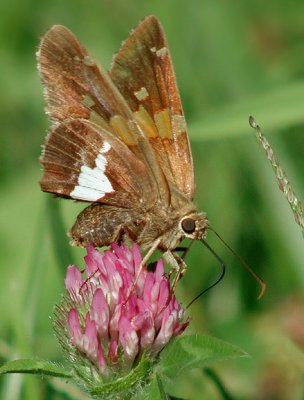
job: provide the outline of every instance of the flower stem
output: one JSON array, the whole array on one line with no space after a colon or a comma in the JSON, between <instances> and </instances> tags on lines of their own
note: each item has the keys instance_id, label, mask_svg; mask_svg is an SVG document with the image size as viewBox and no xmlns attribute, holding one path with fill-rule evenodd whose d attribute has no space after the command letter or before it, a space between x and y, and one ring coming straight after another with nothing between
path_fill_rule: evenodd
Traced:
<instances>
[{"instance_id":1,"label":"flower stem","mask_svg":"<svg viewBox=\"0 0 304 400\"><path fill-rule=\"evenodd\" d=\"M222 396L223 399L226 400L233 400L233 397L231 396L218 376L212 369L208 368L204 368L204 373L211 379Z\"/></svg>"}]
</instances>

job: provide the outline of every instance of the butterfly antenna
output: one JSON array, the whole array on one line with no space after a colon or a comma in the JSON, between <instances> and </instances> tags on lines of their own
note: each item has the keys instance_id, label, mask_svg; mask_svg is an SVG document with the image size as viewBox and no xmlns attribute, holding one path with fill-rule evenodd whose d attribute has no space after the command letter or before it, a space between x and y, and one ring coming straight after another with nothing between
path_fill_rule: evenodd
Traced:
<instances>
[{"instance_id":1,"label":"butterfly antenna","mask_svg":"<svg viewBox=\"0 0 304 400\"><path fill-rule=\"evenodd\" d=\"M211 230L218 238L232 253L238 260L241 266L254 277L255 280L259 283L260 287L260 291L257 297L258 300L261 299L265 292L266 288L266 284L263 280L247 263L236 251L232 249L228 243L213 229L209 226L209 230Z\"/></svg>"},{"instance_id":2,"label":"butterfly antenna","mask_svg":"<svg viewBox=\"0 0 304 400\"><path fill-rule=\"evenodd\" d=\"M212 288L216 286L223 278L225 274L226 268L226 267L223 261L216 253L211 247L205 240L201 240L201 241L218 261L220 264L222 271L220 277L211 285L196 296L186 307L187 310L199 297L200 297Z\"/></svg>"}]
</instances>

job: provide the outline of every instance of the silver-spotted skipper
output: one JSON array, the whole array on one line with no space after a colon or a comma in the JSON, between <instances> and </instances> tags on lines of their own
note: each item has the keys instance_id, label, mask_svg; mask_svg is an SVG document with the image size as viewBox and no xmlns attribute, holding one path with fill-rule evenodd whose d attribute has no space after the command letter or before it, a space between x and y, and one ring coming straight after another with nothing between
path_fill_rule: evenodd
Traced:
<instances>
[{"instance_id":1,"label":"silver-spotted skipper","mask_svg":"<svg viewBox=\"0 0 304 400\"><path fill-rule=\"evenodd\" d=\"M155 16L148 16L137 27L115 55L109 73L102 70L87 51L67 28L57 25L51 28L42 39L38 54L39 69L44 86L48 113L54 125L47 138L41 160L44 170L40 184L42 190L66 198L92 203L80 213L70 232L73 245L84 246L91 244L99 247L128 238L136 242L148 251L143 263L147 261L156 249L160 249L171 266L181 269L182 260L175 251L182 239L200 240L205 238L208 223L206 215L197 211L192 201L195 187L191 151L183 112L169 50L163 29Z\"/></svg>"}]
</instances>

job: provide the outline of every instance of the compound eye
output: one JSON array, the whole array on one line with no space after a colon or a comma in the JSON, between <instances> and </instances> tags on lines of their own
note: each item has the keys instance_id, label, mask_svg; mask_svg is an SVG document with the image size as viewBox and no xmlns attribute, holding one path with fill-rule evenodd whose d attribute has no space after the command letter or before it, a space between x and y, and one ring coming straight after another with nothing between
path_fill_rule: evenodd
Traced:
<instances>
[{"instance_id":1,"label":"compound eye","mask_svg":"<svg viewBox=\"0 0 304 400\"><path fill-rule=\"evenodd\" d=\"M181 224L182 228L183 229L185 233L192 233L194 232L196 227L195 222L193 219L189 218L185 218L182 222Z\"/></svg>"}]
</instances>

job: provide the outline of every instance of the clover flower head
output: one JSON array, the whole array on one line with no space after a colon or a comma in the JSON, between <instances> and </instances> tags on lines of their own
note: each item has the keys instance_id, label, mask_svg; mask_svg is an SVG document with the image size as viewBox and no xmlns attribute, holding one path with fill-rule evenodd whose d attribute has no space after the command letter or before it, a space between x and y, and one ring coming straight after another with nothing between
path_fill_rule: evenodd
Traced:
<instances>
[{"instance_id":1,"label":"clover flower head","mask_svg":"<svg viewBox=\"0 0 304 400\"><path fill-rule=\"evenodd\" d=\"M72 361L79 375L84 379L90 380L96 384L115 381L118 377L126 376L145 360L150 367L156 359L158 354L169 341L184 330L189 322L183 320L185 311L171 292L169 278L165 276L163 260L159 259L154 270L150 271L144 266L140 273L135 286L134 283L142 258L139 247L135 243L131 249L125 244L119 245L114 243L102 254L92 246L87 246L87 254L84 259L86 264L84 274L74 264L68 267L65 281L65 285L68 293L55 311L55 331L66 353Z\"/></svg>"}]
</instances>

